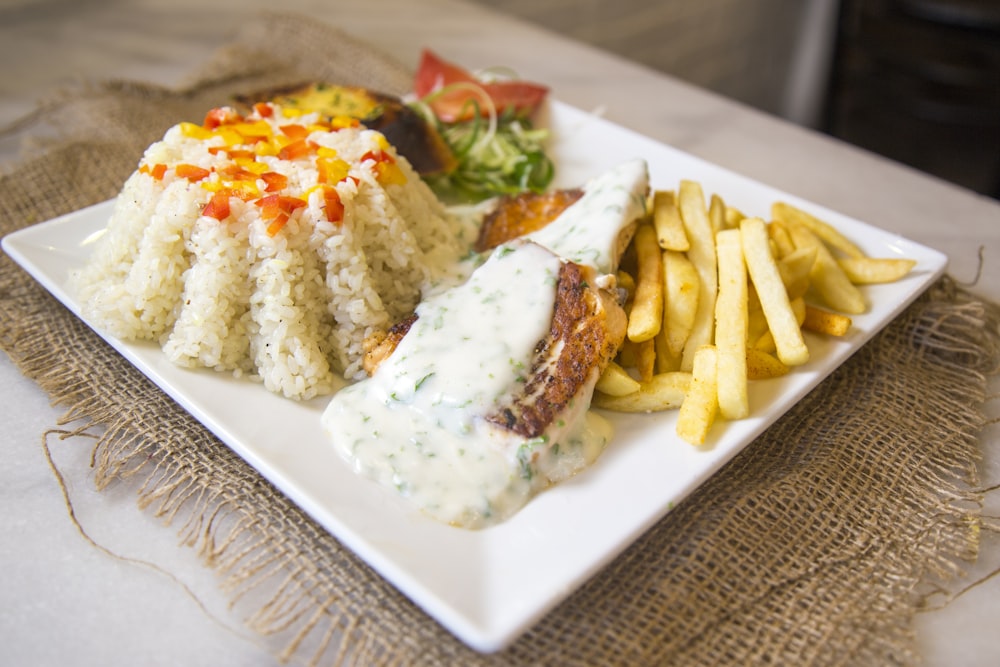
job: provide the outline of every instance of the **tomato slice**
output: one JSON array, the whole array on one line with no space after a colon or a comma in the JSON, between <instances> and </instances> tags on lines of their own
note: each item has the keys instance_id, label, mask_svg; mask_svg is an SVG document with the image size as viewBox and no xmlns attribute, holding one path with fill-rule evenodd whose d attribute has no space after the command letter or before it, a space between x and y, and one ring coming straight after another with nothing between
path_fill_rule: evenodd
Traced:
<instances>
[{"instance_id":1,"label":"tomato slice","mask_svg":"<svg viewBox=\"0 0 1000 667\"><path fill-rule=\"evenodd\" d=\"M484 91L492 101L498 112L513 110L517 115L530 116L537 110L548 93L548 87L526 81L517 80L483 83L466 69L444 60L428 49L424 49L414 82L414 93L421 98L450 85L460 83L473 84ZM481 114L486 115L481 94L467 87L458 87L453 90L443 92L431 101L430 105L436 115L445 122L468 120L474 116L476 107L469 101L477 101Z\"/></svg>"}]
</instances>

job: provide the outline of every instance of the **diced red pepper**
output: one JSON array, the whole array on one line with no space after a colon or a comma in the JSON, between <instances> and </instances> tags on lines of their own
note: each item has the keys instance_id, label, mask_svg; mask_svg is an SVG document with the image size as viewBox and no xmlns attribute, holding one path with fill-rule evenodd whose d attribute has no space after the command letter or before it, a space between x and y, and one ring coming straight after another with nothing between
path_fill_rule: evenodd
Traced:
<instances>
[{"instance_id":1,"label":"diced red pepper","mask_svg":"<svg viewBox=\"0 0 1000 667\"><path fill-rule=\"evenodd\" d=\"M367 160L373 160L378 163L386 163L391 164L395 163L394 157L390 154L381 150L367 151L362 157L361 161L363 162Z\"/></svg>"},{"instance_id":2,"label":"diced red pepper","mask_svg":"<svg viewBox=\"0 0 1000 667\"><path fill-rule=\"evenodd\" d=\"M230 124L243 121L243 119L235 110L230 107L220 107L209 110L203 122L203 126L208 129L214 129L222 125Z\"/></svg>"},{"instance_id":3,"label":"diced red pepper","mask_svg":"<svg viewBox=\"0 0 1000 667\"><path fill-rule=\"evenodd\" d=\"M297 209L307 205L306 201L299 198L274 194L259 199L256 203L262 209L261 214L264 219L271 221L266 230L268 236L273 236L279 232L289 220L291 214Z\"/></svg>"},{"instance_id":4,"label":"diced red pepper","mask_svg":"<svg viewBox=\"0 0 1000 667\"><path fill-rule=\"evenodd\" d=\"M298 124L287 124L279 127L280 131L285 135L294 140L304 140L311 133L309 129L302 125Z\"/></svg>"},{"instance_id":5,"label":"diced red pepper","mask_svg":"<svg viewBox=\"0 0 1000 667\"><path fill-rule=\"evenodd\" d=\"M271 219L276 217L283 213L290 214L299 208L306 206L307 202L300 198L276 194L272 194L261 198L255 202L257 206L261 208L261 214L264 219Z\"/></svg>"},{"instance_id":6,"label":"diced red pepper","mask_svg":"<svg viewBox=\"0 0 1000 667\"><path fill-rule=\"evenodd\" d=\"M370 160L375 160L374 170L377 180L384 185L393 184L402 184L406 182L405 176L396 164L395 158L390 154L381 150L367 152L363 156L361 161Z\"/></svg>"},{"instance_id":7,"label":"diced red pepper","mask_svg":"<svg viewBox=\"0 0 1000 667\"><path fill-rule=\"evenodd\" d=\"M212 146L208 148L208 152L213 155L217 155L220 153L225 153L229 158L234 160L239 159L255 160L256 155L253 151L242 149L238 149L225 146Z\"/></svg>"},{"instance_id":8,"label":"diced red pepper","mask_svg":"<svg viewBox=\"0 0 1000 667\"><path fill-rule=\"evenodd\" d=\"M266 233L270 236L275 236L285 225L289 219L289 215L285 213L280 213L273 221L272 220L266 229Z\"/></svg>"},{"instance_id":9,"label":"diced red pepper","mask_svg":"<svg viewBox=\"0 0 1000 667\"><path fill-rule=\"evenodd\" d=\"M278 155L279 159L292 160L308 155L313 151L313 147L304 140L297 140L280 149Z\"/></svg>"},{"instance_id":10,"label":"diced red pepper","mask_svg":"<svg viewBox=\"0 0 1000 667\"><path fill-rule=\"evenodd\" d=\"M275 172L265 172L259 177L266 182L265 192L275 193L280 191L287 187L288 179L285 175Z\"/></svg>"},{"instance_id":11,"label":"diced red pepper","mask_svg":"<svg viewBox=\"0 0 1000 667\"><path fill-rule=\"evenodd\" d=\"M335 223L339 223L343 221L344 211L345 209L336 188L327 186L323 188L323 194L326 219L330 222Z\"/></svg>"},{"instance_id":12,"label":"diced red pepper","mask_svg":"<svg viewBox=\"0 0 1000 667\"><path fill-rule=\"evenodd\" d=\"M202 215L213 218L219 221L226 219L231 214L230 205L230 193L226 191L217 191L212 197L202 210Z\"/></svg>"},{"instance_id":13,"label":"diced red pepper","mask_svg":"<svg viewBox=\"0 0 1000 667\"><path fill-rule=\"evenodd\" d=\"M262 118L268 118L273 116L273 108L269 103L260 102L253 105L254 111Z\"/></svg>"},{"instance_id":14,"label":"diced red pepper","mask_svg":"<svg viewBox=\"0 0 1000 667\"><path fill-rule=\"evenodd\" d=\"M175 174L179 177L188 179L190 181L194 182L202 180L211 174L210 170L184 163L175 166Z\"/></svg>"},{"instance_id":15,"label":"diced red pepper","mask_svg":"<svg viewBox=\"0 0 1000 667\"><path fill-rule=\"evenodd\" d=\"M257 175L252 172L241 167L235 164L230 164L219 170L220 175L227 179L235 181L254 181L257 179Z\"/></svg>"},{"instance_id":16,"label":"diced red pepper","mask_svg":"<svg viewBox=\"0 0 1000 667\"><path fill-rule=\"evenodd\" d=\"M145 164L140 166L139 171L149 175L157 180L162 180L167 169L167 165L163 163L157 163L151 167Z\"/></svg>"},{"instance_id":17,"label":"diced red pepper","mask_svg":"<svg viewBox=\"0 0 1000 667\"><path fill-rule=\"evenodd\" d=\"M278 201L279 195L273 194L258 199L255 203L261 210L261 214L264 219L271 219L277 216L280 212L279 204Z\"/></svg>"}]
</instances>

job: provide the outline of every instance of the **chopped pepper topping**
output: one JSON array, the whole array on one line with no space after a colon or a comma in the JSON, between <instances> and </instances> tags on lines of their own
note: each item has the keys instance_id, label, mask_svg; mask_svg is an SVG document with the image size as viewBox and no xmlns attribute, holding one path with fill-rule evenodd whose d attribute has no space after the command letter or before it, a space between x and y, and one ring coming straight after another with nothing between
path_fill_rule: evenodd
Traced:
<instances>
[{"instance_id":1,"label":"chopped pepper topping","mask_svg":"<svg viewBox=\"0 0 1000 667\"><path fill-rule=\"evenodd\" d=\"M157 163L151 167L145 163L139 167L139 171L149 175L157 180L162 180L167 170L167 165L162 163Z\"/></svg>"},{"instance_id":2,"label":"chopped pepper topping","mask_svg":"<svg viewBox=\"0 0 1000 667\"><path fill-rule=\"evenodd\" d=\"M326 218L329 222L336 223L342 222L345 210L337 190L331 186L324 186L323 191L324 205Z\"/></svg>"},{"instance_id":3,"label":"chopped pepper topping","mask_svg":"<svg viewBox=\"0 0 1000 667\"><path fill-rule=\"evenodd\" d=\"M230 214L230 194L226 191L217 191L212 197L202 210L202 215L213 218L219 221L226 219Z\"/></svg>"},{"instance_id":4,"label":"chopped pepper topping","mask_svg":"<svg viewBox=\"0 0 1000 667\"><path fill-rule=\"evenodd\" d=\"M271 221L266 230L269 236L275 236L286 224L295 210L307 206L307 202L302 198L273 194L258 199L255 203L261 210L262 219Z\"/></svg>"},{"instance_id":5,"label":"chopped pepper topping","mask_svg":"<svg viewBox=\"0 0 1000 667\"><path fill-rule=\"evenodd\" d=\"M178 177L187 179L192 182L196 182L205 179L211 174L210 170L193 165L183 163L177 165L175 168L175 173Z\"/></svg>"}]
</instances>

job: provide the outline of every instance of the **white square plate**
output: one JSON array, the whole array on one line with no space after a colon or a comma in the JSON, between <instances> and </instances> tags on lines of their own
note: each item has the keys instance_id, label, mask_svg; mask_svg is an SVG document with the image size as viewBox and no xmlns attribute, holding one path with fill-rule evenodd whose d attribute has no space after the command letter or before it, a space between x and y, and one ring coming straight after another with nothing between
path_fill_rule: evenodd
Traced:
<instances>
[{"instance_id":1,"label":"white square plate","mask_svg":"<svg viewBox=\"0 0 1000 667\"><path fill-rule=\"evenodd\" d=\"M617 435L591 469L542 494L506 523L479 532L448 527L421 516L383 488L354 474L323 436L319 419L327 399L298 403L270 393L260 385L207 371L191 371L170 364L155 345L105 338L118 351L312 517L462 641L485 653L503 648L586 581L784 413L889 322L945 271L946 258L936 251L802 201L553 100L544 124L552 130L551 154L557 165L557 186L573 186L627 159L642 157L648 160L653 187L674 189L681 179L700 180L707 196L715 192L748 215L768 216L772 201L781 199L803 207L833 223L872 256L897 256L917 259L916 269L900 282L863 289L871 309L856 318L850 334L839 340L809 337L813 360L783 378L751 384L751 418L731 423L716 423L706 448L694 448L678 440L674 433L676 414L610 415ZM107 202L7 235L3 249L79 317L79 306L66 288L68 272L84 264L90 249L81 242L106 224L112 204Z\"/></svg>"}]
</instances>

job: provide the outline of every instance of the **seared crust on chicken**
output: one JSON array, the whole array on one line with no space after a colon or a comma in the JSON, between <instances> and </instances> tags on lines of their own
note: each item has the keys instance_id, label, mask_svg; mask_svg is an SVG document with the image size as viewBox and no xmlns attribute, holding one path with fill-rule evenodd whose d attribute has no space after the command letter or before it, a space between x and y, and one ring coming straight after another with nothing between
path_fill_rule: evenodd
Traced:
<instances>
[{"instance_id":1,"label":"seared crust on chicken","mask_svg":"<svg viewBox=\"0 0 1000 667\"><path fill-rule=\"evenodd\" d=\"M484 218L474 250L478 252L486 252L506 242L542 228L559 216L563 211L583 196L583 190L578 188L548 191L544 193L525 192L515 195L508 195L500 198L495 208Z\"/></svg>"},{"instance_id":2,"label":"seared crust on chicken","mask_svg":"<svg viewBox=\"0 0 1000 667\"><path fill-rule=\"evenodd\" d=\"M626 336L627 318L624 310L609 292L595 286L596 273L592 268L565 261L560 269L553 316L549 334L536 345L532 369L526 376L523 389L485 419L490 422L526 438L540 437L576 400L589 403L594 384L608 363L617 353Z\"/></svg>"},{"instance_id":3,"label":"seared crust on chicken","mask_svg":"<svg viewBox=\"0 0 1000 667\"><path fill-rule=\"evenodd\" d=\"M364 370L371 376L375 370L395 349L417 318L417 314L412 314L406 318L395 324L386 332L378 331L365 338L363 342L363 349L364 353L362 363Z\"/></svg>"}]
</instances>

